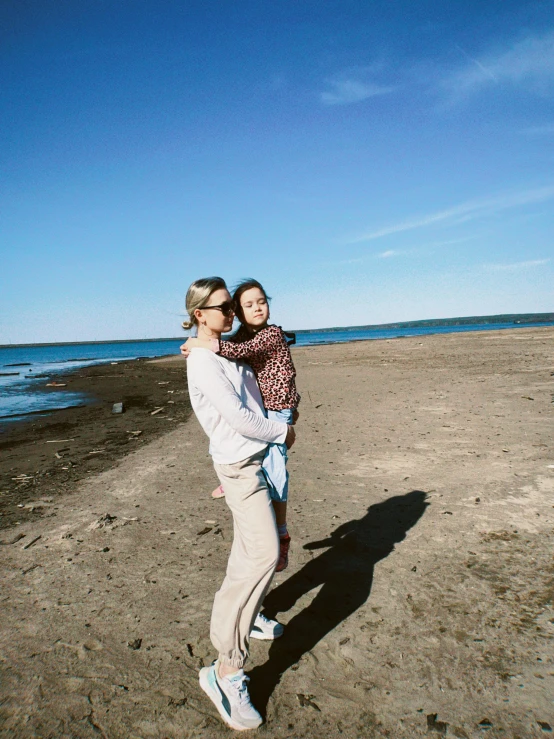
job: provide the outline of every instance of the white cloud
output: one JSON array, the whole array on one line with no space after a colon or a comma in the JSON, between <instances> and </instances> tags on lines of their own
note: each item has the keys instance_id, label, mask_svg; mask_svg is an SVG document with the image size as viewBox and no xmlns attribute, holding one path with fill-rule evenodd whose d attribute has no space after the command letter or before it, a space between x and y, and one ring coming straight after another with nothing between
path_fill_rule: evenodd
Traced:
<instances>
[{"instance_id":1,"label":"white cloud","mask_svg":"<svg viewBox=\"0 0 554 739\"><path fill-rule=\"evenodd\" d=\"M455 71L442 81L442 86L457 95L469 94L492 84L524 84L544 94L554 81L554 30L542 35L529 36L513 44L510 48L477 56L468 54L463 48L457 47L467 59L468 63Z\"/></svg>"},{"instance_id":2,"label":"white cloud","mask_svg":"<svg viewBox=\"0 0 554 739\"><path fill-rule=\"evenodd\" d=\"M523 130L522 133L529 135L550 135L554 134L554 123L542 125L529 127Z\"/></svg>"},{"instance_id":3,"label":"white cloud","mask_svg":"<svg viewBox=\"0 0 554 739\"><path fill-rule=\"evenodd\" d=\"M551 261L547 258L543 259L532 260L514 263L502 264L487 264L482 266L487 270L492 271L518 271L523 269L527 269L545 265Z\"/></svg>"},{"instance_id":4,"label":"white cloud","mask_svg":"<svg viewBox=\"0 0 554 739\"><path fill-rule=\"evenodd\" d=\"M383 252L376 255L377 257L382 258L389 258L394 256L398 256L401 252L394 250L388 250Z\"/></svg>"},{"instance_id":5,"label":"white cloud","mask_svg":"<svg viewBox=\"0 0 554 739\"><path fill-rule=\"evenodd\" d=\"M456 245L462 243L474 240L482 236L479 234L475 234L468 236L459 238L444 240L436 242L429 244L430 247L436 247Z\"/></svg>"},{"instance_id":6,"label":"white cloud","mask_svg":"<svg viewBox=\"0 0 554 739\"><path fill-rule=\"evenodd\" d=\"M493 81L498 83L498 79L492 71L477 59L469 55L463 48L458 45L455 45L465 57L479 70L487 77Z\"/></svg>"},{"instance_id":7,"label":"white cloud","mask_svg":"<svg viewBox=\"0 0 554 739\"><path fill-rule=\"evenodd\" d=\"M513 194L507 194L495 197L471 201L440 211L426 215L416 217L412 219L361 234L345 242L351 244L370 241L394 234L424 227L438 223L451 223L471 220L491 215L504 210L529 204L554 199L554 186L545 187Z\"/></svg>"},{"instance_id":8,"label":"white cloud","mask_svg":"<svg viewBox=\"0 0 554 739\"><path fill-rule=\"evenodd\" d=\"M394 88L365 82L355 79L342 78L340 79L328 80L328 84L331 90L320 93L320 99L322 103L329 106L338 105L346 105L360 102L369 98L393 92Z\"/></svg>"}]
</instances>

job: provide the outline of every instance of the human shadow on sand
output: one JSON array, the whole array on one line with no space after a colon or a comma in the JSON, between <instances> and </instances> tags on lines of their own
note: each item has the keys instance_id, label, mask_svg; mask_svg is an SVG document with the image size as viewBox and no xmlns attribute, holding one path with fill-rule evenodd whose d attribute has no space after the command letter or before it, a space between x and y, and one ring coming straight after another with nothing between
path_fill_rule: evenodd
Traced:
<instances>
[{"instance_id":1,"label":"human shadow on sand","mask_svg":"<svg viewBox=\"0 0 554 739\"><path fill-rule=\"evenodd\" d=\"M322 639L366 602L371 592L375 564L389 555L421 517L428 505L425 491L414 490L404 495L396 496L371 506L362 518L346 522L333 531L327 539L306 544L304 548L310 550L327 549L266 595L264 603L264 614L272 618L292 608L300 598L315 588L322 586L310 605L292 618L287 625L284 636L271 645L266 663L250 670L250 691L254 704L264 714L268 701L285 671L294 665Z\"/></svg>"}]
</instances>

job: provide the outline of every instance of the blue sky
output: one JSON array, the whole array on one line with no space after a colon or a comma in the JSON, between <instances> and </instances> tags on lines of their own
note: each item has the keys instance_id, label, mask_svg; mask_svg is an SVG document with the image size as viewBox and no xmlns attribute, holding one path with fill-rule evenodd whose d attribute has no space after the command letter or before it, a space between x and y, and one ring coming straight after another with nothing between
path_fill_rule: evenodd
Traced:
<instances>
[{"instance_id":1,"label":"blue sky","mask_svg":"<svg viewBox=\"0 0 554 739\"><path fill-rule=\"evenodd\" d=\"M0 103L1 220L0 343L178 336L186 288L197 277L219 274L232 283L247 275L260 279L273 297L273 320L291 329L456 316L554 310L554 2L399 1L205 0L14 0L0 5L2 92Z\"/></svg>"}]
</instances>

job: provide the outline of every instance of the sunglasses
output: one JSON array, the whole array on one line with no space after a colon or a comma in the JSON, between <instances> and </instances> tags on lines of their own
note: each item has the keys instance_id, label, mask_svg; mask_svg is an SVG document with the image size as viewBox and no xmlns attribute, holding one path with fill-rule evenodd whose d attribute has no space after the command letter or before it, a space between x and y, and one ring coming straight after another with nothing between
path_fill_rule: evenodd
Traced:
<instances>
[{"instance_id":1,"label":"sunglasses","mask_svg":"<svg viewBox=\"0 0 554 739\"><path fill-rule=\"evenodd\" d=\"M236 305L234 301L230 300L223 303L219 305L213 306L205 306L200 310L206 310L213 309L220 310L224 317L229 317L236 312Z\"/></svg>"}]
</instances>

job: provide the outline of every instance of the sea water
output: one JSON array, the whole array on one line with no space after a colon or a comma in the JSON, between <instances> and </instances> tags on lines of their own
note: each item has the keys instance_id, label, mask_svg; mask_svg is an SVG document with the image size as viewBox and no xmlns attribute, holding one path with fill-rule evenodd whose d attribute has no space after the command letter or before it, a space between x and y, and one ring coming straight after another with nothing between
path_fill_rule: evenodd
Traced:
<instances>
[{"instance_id":1,"label":"sea water","mask_svg":"<svg viewBox=\"0 0 554 739\"><path fill-rule=\"evenodd\" d=\"M0 422L17 420L25 415L81 405L88 403L91 399L88 395L62 390L50 393L40 392L47 382L63 382L63 375L88 366L136 359L140 357L151 358L178 353L182 339L169 339L169 340L48 345L40 346L17 346L0 349Z\"/></svg>"},{"instance_id":2,"label":"sea water","mask_svg":"<svg viewBox=\"0 0 554 739\"><path fill-rule=\"evenodd\" d=\"M33 346L15 346L0 349L0 422L15 421L34 413L50 412L56 409L84 405L92 400L86 394L60 390L54 393L41 392L47 382L63 381L63 374L91 365L178 354L183 338L154 340ZM554 325L554 321L544 321L517 323L517 319L504 323L490 322L461 324L457 325L400 325L395 326L355 327L340 329L323 329L315 331L296 332L296 346L304 346L378 339L387 339L443 333L450 333Z\"/></svg>"}]
</instances>

